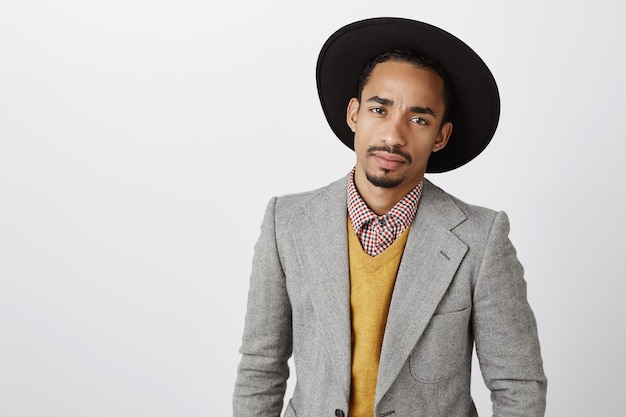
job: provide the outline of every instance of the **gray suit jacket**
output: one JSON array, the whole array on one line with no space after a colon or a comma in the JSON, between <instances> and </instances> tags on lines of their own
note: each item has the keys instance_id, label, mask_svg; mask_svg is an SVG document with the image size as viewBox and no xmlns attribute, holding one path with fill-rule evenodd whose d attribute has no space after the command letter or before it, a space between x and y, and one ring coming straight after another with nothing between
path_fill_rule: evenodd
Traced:
<instances>
[{"instance_id":1,"label":"gray suit jacket","mask_svg":"<svg viewBox=\"0 0 626 417\"><path fill-rule=\"evenodd\" d=\"M535 320L527 301L523 269L508 238L509 225L506 214L466 204L447 194L426 180L418 210L410 231L396 280L383 342L376 389L375 416L471 417L477 413L470 395L470 373L472 350L475 343L483 377L492 394L494 416L544 416L546 381L543 371ZM268 205L255 251L240 362L234 396L234 417L279 416L289 371L287 362L293 352L297 382L285 416L315 417L348 415L351 375L351 339L347 237L346 177L320 190L272 199Z\"/></svg>"}]
</instances>

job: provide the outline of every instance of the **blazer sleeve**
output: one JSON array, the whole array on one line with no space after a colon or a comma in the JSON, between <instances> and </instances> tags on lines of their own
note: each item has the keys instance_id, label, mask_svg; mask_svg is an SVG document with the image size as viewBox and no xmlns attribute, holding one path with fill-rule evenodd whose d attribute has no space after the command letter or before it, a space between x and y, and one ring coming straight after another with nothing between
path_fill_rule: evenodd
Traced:
<instances>
[{"instance_id":1,"label":"blazer sleeve","mask_svg":"<svg viewBox=\"0 0 626 417\"><path fill-rule=\"evenodd\" d=\"M276 197L268 203L261 229L261 233L255 246L244 330L240 352L242 356L238 369L233 399L233 417L272 416L280 416L289 372L288 361L292 351L291 309L286 287L285 278L279 257L276 240L275 219Z\"/></svg>"},{"instance_id":2,"label":"blazer sleeve","mask_svg":"<svg viewBox=\"0 0 626 417\"><path fill-rule=\"evenodd\" d=\"M491 393L494 417L515 416L522 417L541 417L545 414L547 381L544 374L536 323L533 313L527 301L526 285L523 268L517 258L516 251L508 238L509 222L505 212L499 212L495 218L485 248L473 295L474 305L472 317L477 354L484 380Z\"/></svg>"}]
</instances>

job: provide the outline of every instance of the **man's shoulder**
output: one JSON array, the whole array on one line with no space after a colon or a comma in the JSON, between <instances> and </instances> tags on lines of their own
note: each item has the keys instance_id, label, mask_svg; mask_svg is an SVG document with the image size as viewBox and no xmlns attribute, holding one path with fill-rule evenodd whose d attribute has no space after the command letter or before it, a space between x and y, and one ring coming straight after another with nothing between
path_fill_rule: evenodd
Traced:
<instances>
[{"instance_id":1,"label":"man's shoulder","mask_svg":"<svg viewBox=\"0 0 626 417\"><path fill-rule=\"evenodd\" d=\"M292 211L301 208L311 208L312 206L336 203L340 200L345 202L347 190L348 177L345 176L327 185L311 190L295 193L287 194L276 197L276 206L283 211Z\"/></svg>"},{"instance_id":2,"label":"man's shoulder","mask_svg":"<svg viewBox=\"0 0 626 417\"><path fill-rule=\"evenodd\" d=\"M468 222L486 223L490 224L494 220L498 213L498 210L467 202L444 190L430 181L425 179L424 184L424 198L429 198L436 201L436 204L440 205L440 210L442 210L444 206L453 207L464 215Z\"/></svg>"},{"instance_id":3,"label":"man's shoulder","mask_svg":"<svg viewBox=\"0 0 626 417\"><path fill-rule=\"evenodd\" d=\"M272 218L277 228L282 229L302 228L312 224L328 224L327 220L337 218L343 213L344 217L347 209L347 191L348 175L325 186L308 191L286 194L272 197L266 208L266 218Z\"/></svg>"}]
</instances>

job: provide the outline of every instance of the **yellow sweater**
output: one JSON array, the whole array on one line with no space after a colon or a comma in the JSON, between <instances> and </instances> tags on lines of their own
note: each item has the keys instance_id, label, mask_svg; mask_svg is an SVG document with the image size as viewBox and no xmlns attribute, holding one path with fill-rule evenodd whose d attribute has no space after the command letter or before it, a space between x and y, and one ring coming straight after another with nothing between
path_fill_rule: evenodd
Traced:
<instances>
[{"instance_id":1,"label":"yellow sweater","mask_svg":"<svg viewBox=\"0 0 626 417\"><path fill-rule=\"evenodd\" d=\"M407 238L409 229L408 227L389 248L373 258L364 251L350 222L348 222L348 240L349 254L351 320L352 326L352 379L349 417L372 417L374 412L374 406L376 383L381 349L389 307L397 273Z\"/></svg>"}]
</instances>

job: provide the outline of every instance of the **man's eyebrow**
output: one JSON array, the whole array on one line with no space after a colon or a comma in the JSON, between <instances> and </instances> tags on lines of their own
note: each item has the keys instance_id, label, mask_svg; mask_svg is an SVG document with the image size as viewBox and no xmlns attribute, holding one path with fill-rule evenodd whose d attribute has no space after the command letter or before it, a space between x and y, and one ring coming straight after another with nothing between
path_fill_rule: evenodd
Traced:
<instances>
[{"instance_id":1,"label":"man's eyebrow","mask_svg":"<svg viewBox=\"0 0 626 417\"><path fill-rule=\"evenodd\" d=\"M422 114L432 115L430 116L436 117L436 113L429 107L416 106L412 106L408 109L413 113ZM395 101L377 96L373 96L366 101L371 102L377 103L381 105L388 106L393 106Z\"/></svg>"},{"instance_id":2,"label":"man's eyebrow","mask_svg":"<svg viewBox=\"0 0 626 417\"><path fill-rule=\"evenodd\" d=\"M379 97L380 96L373 96L366 101L368 102L372 102L387 106L393 106L394 104L394 102L392 100Z\"/></svg>"},{"instance_id":3,"label":"man's eyebrow","mask_svg":"<svg viewBox=\"0 0 626 417\"><path fill-rule=\"evenodd\" d=\"M436 117L436 113L429 107L413 106L409 108L411 112L421 114L427 114Z\"/></svg>"}]
</instances>

